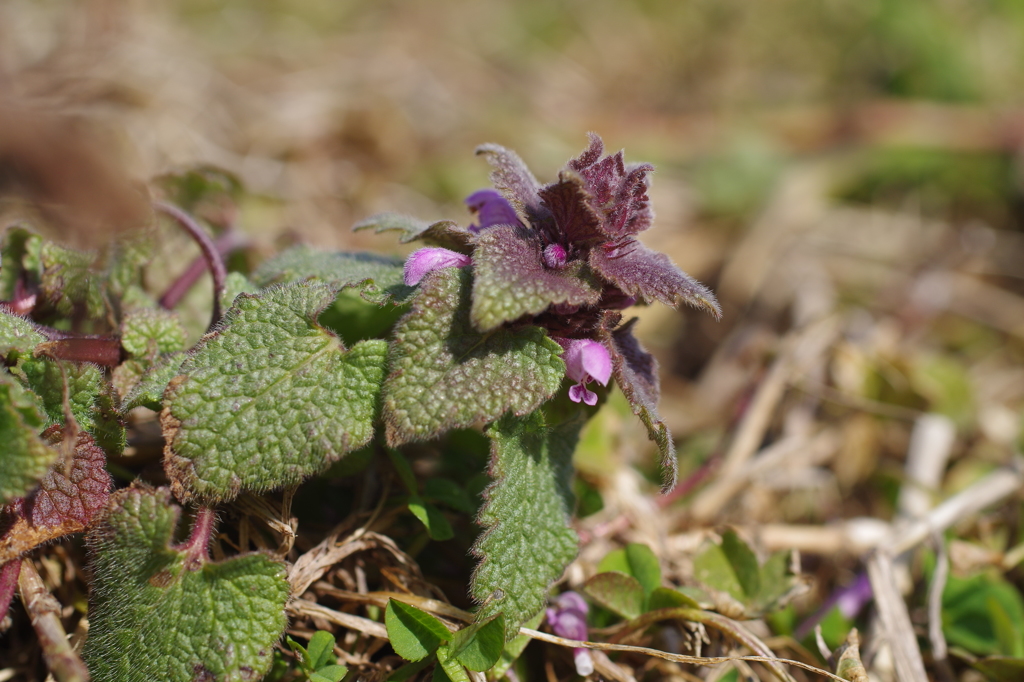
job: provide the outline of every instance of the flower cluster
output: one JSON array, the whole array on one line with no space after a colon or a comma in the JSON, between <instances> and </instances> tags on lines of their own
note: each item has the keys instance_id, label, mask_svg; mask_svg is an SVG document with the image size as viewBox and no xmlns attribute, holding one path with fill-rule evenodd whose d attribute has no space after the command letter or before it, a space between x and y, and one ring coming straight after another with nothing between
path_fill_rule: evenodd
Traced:
<instances>
[{"instance_id":1,"label":"flower cluster","mask_svg":"<svg viewBox=\"0 0 1024 682\"><path fill-rule=\"evenodd\" d=\"M477 236L474 257L439 247L421 249L410 256L406 266L406 285L416 285L428 271L445 267L463 267L475 262L487 296L503 296L523 303L495 323L492 316L480 315L484 330L531 315L564 349L568 377L576 384L570 388L570 399L593 406L598 397L585 387L592 379L605 386L612 373L613 344L597 340L603 312L658 300L674 306L685 302L721 315L713 294L671 263L665 255L649 250L634 237L652 225L653 215L647 194L647 174L654 170L650 164L625 164L622 152L602 157L604 143L592 133L589 147L562 170L557 183L541 186L515 153L494 145L483 145L477 152L486 155L495 168L492 178L498 189L481 189L465 199L477 222L466 228Z\"/></svg>"}]
</instances>

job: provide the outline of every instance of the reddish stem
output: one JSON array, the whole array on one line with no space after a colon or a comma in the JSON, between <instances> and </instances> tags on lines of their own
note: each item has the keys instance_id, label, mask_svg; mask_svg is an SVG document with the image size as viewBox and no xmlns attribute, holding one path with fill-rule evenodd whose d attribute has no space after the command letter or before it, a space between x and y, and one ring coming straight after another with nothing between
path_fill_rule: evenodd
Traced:
<instances>
[{"instance_id":1,"label":"reddish stem","mask_svg":"<svg viewBox=\"0 0 1024 682\"><path fill-rule=\"evenodd\" d=\"M197 243L210 270L213 281L214 292L213 309L210 327L214 326L221 318L221 306L220 301L226 286L226 267L216 245L208 233L188 214L176 206L165 202L154 202L153 206L158 211L173 218ZM164 302L172 292L168 291L161 299L160 304L166 308L171 308ZM177 295L176 303L184 292ZM185 290L192 284L189 283Z\"/></svg>"},{"instance_id":2,"label":"reddish stem","mask_svg":"<svg viewBox=\"0 0 1024 682\"><path fill-rule=\"evenodd\" d=\"M0 623L5 618L16 591L21 564L20 559L14 559L0 566Z\"/></svg>"},{"instance_id":3,"label":"reddish stem","mask_svg":"<svg viewBox=\"0 0 1024 682\"><path fill-rule=\"evenodd\" d=\"M41 343L36 347L36 352L44 354L55 359L66 360L74 362L88 362L103 366L114 367L120 364L122 356L121 344L119 337L65 337Z\"/></svg>"},{"instance_id":4,"label":"reddish stem","mask_svg":"<svg viewBox=\"0 0 1024 682\"><path fill-rule=\"evenodd\" d=\"M159 304L166 309L173 309L195 283L207 268L207 261L201 256L194 259L187 270L170 286L159 300ZM237 230L231 229L216 239L214 243L222 259L246 244L246 237Z\"/></svg>"},{"instance_id":5,"label":"reddish stem","mask_svg":"<svg viewBox=\"0 0 1024 682\"><path fill-rule=\"evenodd\" d=\"M208 550L211 543L216 522L216 512L210 507L200 507L197 511L189 537L185 542L177 546L177 550L185 552L187 556L185 564L187 570L196 570L204 564L208 558Z\"/></svg>"}]
</instances>

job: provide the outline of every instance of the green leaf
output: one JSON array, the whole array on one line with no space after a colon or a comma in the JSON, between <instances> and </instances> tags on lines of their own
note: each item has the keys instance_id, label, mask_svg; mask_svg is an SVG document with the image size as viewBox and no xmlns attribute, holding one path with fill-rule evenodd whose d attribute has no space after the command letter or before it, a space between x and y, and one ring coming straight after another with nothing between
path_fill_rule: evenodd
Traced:
<instances>
[{"instance_id":1,"label":"green leaf","mask_svg":"<svg viewBox=\"0 0 1024 682\"><path fill-rule=\"evenodd\" d=\"M321 471L347 453L363 446L372 436L386 349L384 341L364 341L347 351L336 337L315 323L316 315L335 298L336 289L320 283L308 282L266 290L262 295L241 295L218 330L207 335L180 368L181 373L167 388L162 420L168 445L165 467L179 500L194 496L213 501L231 500L244 490L257 492L298 482Z\"/></svg>"},{"instance_id":2,"label":"green leaf","mask_svg":"<svg viewBox=\"0 0 1024 682\"><path fill-rule=\"evenodd\" d=\"M40 285L40 293L43 301L48 302L61 316L69 316L78 311L84 312L90 318L101 318L106 310L101 284L102 280L92 268L95 257L91 254L76 251L58 245L52 242L45 242L42 246L41 255L42 273Z\"/></svg>"},{"instance_id":3,"label":"green leaf","mask_svg":"<svg viewBox=\"0 0 1024 682\"><path fill-rule=\"evenodd\" d=\"M427 479L424 484L423 496L427 499L444 504L458 511L468 514L473 514L476 508L465 489L450 479L436 477Z\"/></svg>"},{"instance_id":4,"label":"green leaf","mask_svg":"<svg viewBox=\"0 0 1024 682\"><path fill-rule=\"evenodd\" d=\"M401 301L408 297L414 288L404 285L404 264L402 260L370 253L353 253L324 251L301 245L287 250L262 264L252 275L253 283L262 287L270 285L303 281L311 277L320 279L334 287L336 292L349 287L357 287L364 299L381 305L391 299Z\"/></svg>"},{"instance_id":5,"label":"green leaf","mask_svg":"<svg viewBox=\"0 0 1024 682\"><path fill-rule=\"evenodd\" d=\"M384 416L388 445L396 446L407 442L433 438L448 430L470 426L479 421L492 422L508 412L521 416L532 412L560 388L565 370L559 345L547 337L542 328L523 326L514 330L502 328L485 335L478 333L469 322L468 311L472 280L466 269L446 268L428 274L422 281L410 311L396 326L388 360L391 372L384 384Z\"/></svg>"},{"instance_id":6,"label":"green leaf","mask_svg":"<svg viewBox=\"0 0 1024 682\"><path fill-rule=\"evenodd\" d=\"M583 422L582 418L562 424L549 425L541 411L523 418L505 417L486 430L492 441L491 473L495 482L487 489L478 522L485 530L471 549L481 560L473 575L471 594L482 606L477 616L481 621L498 612L504 613L507 637L515 636L520 626L544 607L549 586L561 576L578 551L578 536L569 526L574 502L570 487L572 454Z\"/></svg>"},{"instance_id":7,"label":"green leaf","mask_svg":"<svg viewBox=\"0 0 1024 682\"><path fill-rule=\"evenodd\" d=\"M228 273L225 282L225 288L221 300L221 306L223 310L229 309L233 304L238 295L245 293L253 293L260 288L252 282L242 273L233 271Z\"/></svg>"},{"instance_id":8,"label":"green leaf","mask_svg":"<svg viewBox=\"0 0 1024 682\"><path fill-rule=\"evenodd\" d=\"M415 607L390 598L385 611L385 622L389 640L396 653L406 660L416 662L436 651L439 645L451 639L451 632L435 617Z\"/></svg>"},{"instance_id":9,"label":"green leaf","mask_svg":"<svg viewBox=\"0 0 1024 682\"><path fill-rule=\"evenodd\" d=\"M455 633L450 644L450 650L460 663L470 670L481 672L486 671L493 667L500 657L504 648L505 639L504 617L499 613L488 620L474 623Z\"/></svg>"},{"instance_id":10,"label":"green leaf","mask_svg":"<svg viewBox=\"0 0 1024 682\"><path fill-rule=\"evenodd\" d=\"M592 577L585 583L583 590L587 595L606 608L628 619L636 618L644 612L645 592L640 582L631 576L617 571L601 572Z\"/></svg>"},{"instance_id":11,"label":"green leaf","mask_svg":"<svg viewBox=\"0 0 1024 682\"><path fill-rule=\"evenodd\" d=\"M441 511L431 504L424 502L419 495L413 495L408 504L409 510L425 527L431 539L441 541L451 539L454 535L452 527Z\"/></svg>"},{"instance_id":12,"label":"green leaf","mask_svg":"<svg viewBox=\"0 0 1024 682\"><path fill-rule=\"evenodd\" d=\"M320 668L309 677L309 682L339 682L346 675L348 671L347 667L336 664L332 664Z\"/></svg>"},{"instance_id":13,"label":"green leaf","mask_svg":"<svg viewBox=\"0 0 1024 682\"><path fill-rule=\"evenodd\" d=\"M410 216L394 213L381 213L362 220L353 226L353 231L367 230L371 229L377 234L387 231L400 231L399 240L402 244L421 240L433 245L439 246L463 253L469 253L472 234L452 221L444 220L431 223Z\"/></svg>"},{"instance_id":14,"label":"green leaf","mask_svg":"<svg viewBox=\"0 0 1024 682\"><path fill-rule=\"evenodd\" d=\"M35 347L47 339L37 331L35 325L21 317L0 311L0 353L7 364L13 364L19 359L25 357L31 357Z\"/></svg>"},{"instance_id":15,"label":"green leaf","mask_svg":"<svg viewBox=\"0 0 1024 682\"><path fill-rule=\"evenodd\" d=\"M648 599L647 610L652 611L668 608L687 607L685 608L702 609L701 605L693 598L675 589L664 587L659 587L652 591Z\"/></svg>"},{"instance_id":16,"label":"green leaf","mask_svg":"<svg viewBox=\"0 0 1024 682\"><path fill-rule=\"evenodd\" d=\"M526 647L533 639L525 634L516 634L512 638L507 640L498 662L491 668L489 679L501 680L507 671L511 669ZM545 616L543 609L521 627L537 629ZM512 633L506 633L506 637Z\"/></svg>"},{"instance_id":17,"label":"green leaf","mask_svg":"<svg viewBox=\"0 0 1024 682\"><path fill-rule=\"evenodd\" d=\"M131 387L123 399L120 409L122 414L126 414L136 407L143 406L155 411L160 411L163 406L163 395L170 381L179 374L180 367L186 356L182 353L173 353L162 358L147 370ZM129 363L123 363L122 367Z\"/></svg>"},{"instance_id":18,"label":"green leaf","mask_svg":"<svg viewBox=\"0 0 1024 682\"><path fill-rule=\"evenodd\" d=\"M334 660L333 650L335 645L335 638L331 633L318 630L310 640L306 652L308 657L308 661L313 670L318 670Z\"/></svg>"},{"instance_id":19,"label":"green leaf","mask_svg":"<svg viewBox=\"0 0 1024 682\"><path fill-rule=\"evenodd\" d=\"M408 461L401 452L393 448L388 448L387 453L397 473L399 478L410 495L417 495L417 484L415 475Z\"/></svg>"},{"instance_id":20,"label":"green leaf","mask_svg":"<svg viewBox=\"0 0 1024 682\"><path fill-rule=\"evenodd\" d=\"M471 316L474 326L481 331L489 331L505 323L530 315L537 315L553 304L567 304L579 306L596 305L602 291L583 261L574 262L561 269L546 268L542 259L542 243L535 233L519 225L500 225L480 231L473 257L474 281Z\"/></svg>"},{"instance_id":21,"label":"green leaf","mask_svg":"<svg viewBox=\"0 0 1024 682\"><path fill-rule=\"evenodd\" d=\"M450 646L443 645L438 648L437 655L438 665L435 669L433 680L448 680L451 682L471 682L470 678L464 667L455 656L452 651Z\"/></svg>"},{"instance_id":22,"label":"green leaf","mask_svg":"<svg viewBox=\"0 0 1024 682\"><path fill-rule=\"evenodd\" d=\"M121 326L121 344L125 351L132 356L153 360L160 354L185 350L187 340L186 331L176 313L158 308L146 308L132 311L126 314Z\"/></svg>"},{"instance_id":23,"label":"green leaf","mask_svg":"<svg viewBox=\"0 0 1024 682\"><path fill-rule=\"evenodd\" d=\"M1024 678L1024 658L1017 658L997 656L993 656L971 662L971 666L982 673L985 677L993 682L1018 682Z\"/></svg>"},{"instance_id":24,"label":"green leaf","mask_svg":"<svg viewBox=\"0 0 1024 682\"><path fill-rule=\"evenodd\" d=\"M9 301L15 299L19 280L25 277L30 285L38 283L39 274L38 257L41 250L43 241L41 237L22 227L10 227L4 234L3 243L0 247L0 299Z\"/></svg>"},{"instance_id":25,"label":"green leaf","mask_svg":"<svg viewBox=\"0 0 1024 682\"><path fill-rule=\"evenodd\" d=\"M943 595L943 631L950 644L962 647L976 654L985 655L1004 655L1012 652L1002 650L1003 642L1007 639L1006 630L1024 631L1024 602L1017 588L996 574L981 573L967 578L961 578L954 575L949 576ZM992 605L998 605L998 612L993 612Z\"/></svg>"},{"instance_id":26,"label":"green leaf","mask_svg":"<svg viewBox=\"0 0 1024 682\"><path fill-rule=\"evenodd\" d=\"M0 452L0 506L7 504L16 498L25 496L35 488L46 474L49 467L58 457L59 450L47 446L38 435L46 422L42 407L35 395L25 389L5 370L0 375L0 440L5 445Z\"/></svg>"},{"instance_id":27,"label":"green leaf","mask_svg":"<svg viewBox=\"0 0 1024 682\"><path fill-rule=\"evenodd\" d=\"M756 597L761 588L760 573L760 567L755 554L750 548L738 535L734 530L730 529L723 534L721 548L727 558L746 598L750 599Z\"/></svg>"},{"instance_id":28,"label":"green leaf","mask_svg":"<svg viewBox=\"0 0 1024 682\"><path fill-rule=\"evenodd\" d=\"M618 571L636 579L642 587L644 595L648 596L661 585L661 573L659 561L653 552L647 545L636 543L631 543L622 549L614 550L606 555L598 565L598 572Z\"/></svg>"},{"instance_id":29,"label":"green leaf","mask_svg":"<svg viewBox=\"0 0 1024 682\"><path fill-rule=\"evenodd\" d=\"M134 487L115 492L105 515L88 536L93 577L89 610L90 631L82 654L94 679L114 682L156 679L172 682L192 682L197 679L236 681L259 679L271 668L273 646L281 635L287 622L284 610L290 591L283 565L262 554L245 554L215 563L193 548L171 545L181 512L166 489Z\"/></svg>"},{"instance_id":30,"label":"green leaf","mask_svg":"<svg viewBox=\"0 0 1024 682\"><path fill-rule=\"evenodd\" d=\"M730 595L741 602L745 601L745 595L742 585L737 577L734 569L721 545L716 543L710 543L694 560L694 576L696 580L710 588Z\"/></svg>"},{"instance_id":31,"label":"green leaf","mask_svg":"<svg viewBox=\"0 0 1024 682\"><path fill-rule=\"evenodd\" d=\"M50 422L60 424L65 423L65 394L72 417L80 427L92 435L100 446L110 452L119 452L123 449L125 436L124 425L113 406L108 385L100 368L92 364L57 361L42 357L23 360L11 372L20 377L25 385L37 395Z\"/></svg>"}]
</instances>

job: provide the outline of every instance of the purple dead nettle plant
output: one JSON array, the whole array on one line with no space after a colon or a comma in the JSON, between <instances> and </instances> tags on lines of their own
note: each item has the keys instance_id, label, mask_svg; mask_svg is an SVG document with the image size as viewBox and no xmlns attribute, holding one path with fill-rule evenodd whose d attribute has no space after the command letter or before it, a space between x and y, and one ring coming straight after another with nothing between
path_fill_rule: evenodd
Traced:
<instances>
[{"instance_id":1,"label":"purple dead nettle plant","mask_svg":"<svg viewBox=\"0 0 1024 682\"><path fill-rule=\"evenodd\" d=\"M605 156L602 139L591 132L589 147L560 171L556 182L542 186L515 153L497 145L483 145L476 151L490 161L495 189L481 189L465 200L477 222L467 227L472 255L436 247L414 251L406 265L406 284L415 285L431 269L472 266L474 278L471 319L481 333L525 321L543 328L563 347L571 400L593 406L599 396L586 387L591 380L605 386L612 376L661 449L663 462L669 470L666 488L675 480L669 433L656 413L659 387L656 363L631 334L635 318L624 323L620 311L632 305L658 301L676 307L685 302L720 317L720 307L711 291L678 268L666 255L650 250L636 236L653 225L653 213L647 193L651 164L625 164L622 151Z\"/></svg>"}]
</instances>

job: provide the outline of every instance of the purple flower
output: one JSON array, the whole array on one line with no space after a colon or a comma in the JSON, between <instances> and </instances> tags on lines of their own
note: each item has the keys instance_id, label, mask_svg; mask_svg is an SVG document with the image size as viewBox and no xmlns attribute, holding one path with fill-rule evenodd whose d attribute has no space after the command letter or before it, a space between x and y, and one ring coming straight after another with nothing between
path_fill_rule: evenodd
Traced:
<instances>
[{"instance_id":1,"label":"purple flower","mask_svg":"<svg viewBox=\"0 0 1024 682\"><path fill-rule=\"evenodd\" d=\"M569 396L571 400L593 406L597 401L597 395L585 386L592 380L606 386L612 374L612 361L608 350L599 342L589 339L564 339L554 338L564 348L563 359L566 365L566 375L577 383L569 389Z\"/></svg>"},{"instance_id":2,"label":"purple flower","mask_svg":"<svg viewBox=\"0 0 1024 682\"><path fill-rule=\"evenodd\" d=\"M478 215L480 225L469 225L469 231L476 233L485 228L505 224L520 224L519 218L511 204L498 191L491 189L482 189L465 198L465 202L472 212Z\"/></svg>"},{"instance_id":3,"label":"purple flower","mask_svg":"<svg viewBox=\"0 0 1024 682\"><path fill-rule=\"evenodd\" d=\"M480 205L481 227L503 224L512 216L522 215L528 222L526 231L509 231L502 237L510 243L499 249L501 257L511 253L537 252L546 268L560 270L574 265L585 266L603 288L613 289L622 299L631 298L644 303L659 301L675 307L685 303L704 309L719 317L722 311L711 291L678 268L666 255L652 251L635 238L653 224L653 214L648 195L648 174L654 170L650 163L626 164L622 152L606 155L601 137L591 133L589 148L566 164L555 183L542 186L516 154L497 145L482 145L477 154L485 154L494 168L491 177L505 203L498 204L494 193L484 190L473 195L471 205ZM490 214L492 202L510 215L492 221L484 216L484 205ZM566 298L566 288L550 285L552 298Z\"/></svg>"},{"instance_id":4,"label":"purple flower","mask_svg":"<svg viewBox=\"0 0 1024 682\"><path fill-rule=\"evenodd\" d=\"M428 247L416 251L409 256L404 266L404 280L406 285L411 286L417 285L428 272L447 267L463 267L468 265L472 262L470 257L444 248L434 247Z\"/></svg>"},{"instance_id":5,"label":"purple flower","mask_svg":"<svg viewBox=\"0 0 1024 682\"><path fill-rule=\"evenodd\" d=\"M553 599L552 606L545 611L552 629L556 635L569 639L584 641L588 639L588 631L586 618L588 611L588 605L578 593L568 591ZM574 657L577 673L584 678L594 672L593 660L587 648L574 648Z\"/></svg>"}]
</instances>

